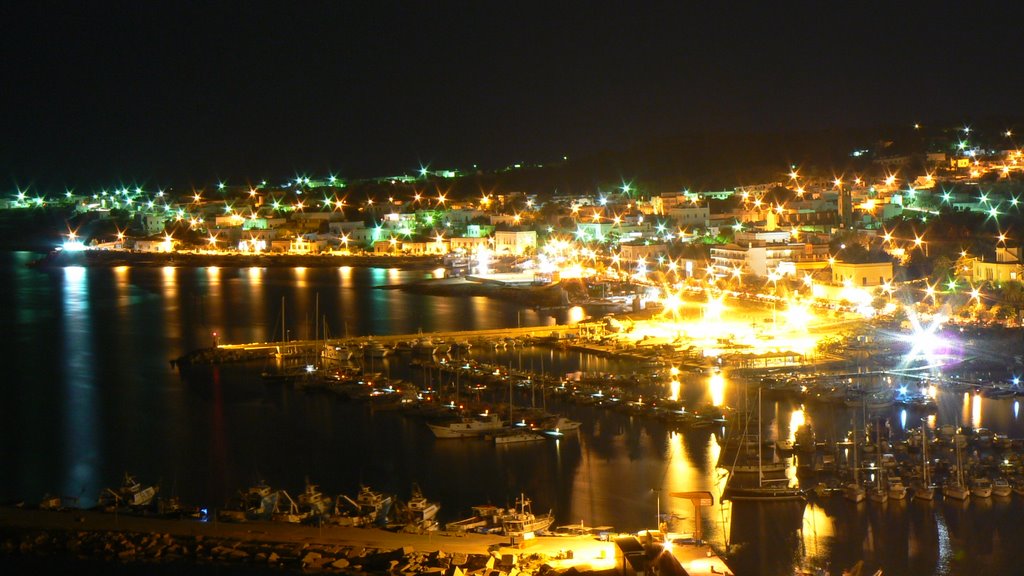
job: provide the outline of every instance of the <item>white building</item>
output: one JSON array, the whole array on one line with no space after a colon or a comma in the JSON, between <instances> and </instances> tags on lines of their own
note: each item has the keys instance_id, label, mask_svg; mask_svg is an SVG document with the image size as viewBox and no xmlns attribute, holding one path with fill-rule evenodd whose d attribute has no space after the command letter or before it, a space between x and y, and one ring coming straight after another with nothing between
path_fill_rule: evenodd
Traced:
<instances>
[{"instance_id":1,"label":"white building","mask_svg":"<svg viewBox=\"0 0 1024 576\"><path fill-rule=\"evenodd\" d=\"M772 272L784 275L796 273L796 264L805 251L803 244L758 244L748 243L745 247L734 243L711 248L711 260L718 273L728 275L736 268L744 273L760 277L766 277Z\"/></svg>"},{"instance_id":2,"label":"white building","mask_svg":"<svg viewBox=\"0 0 1024 576\"><path fill-rule=\"evenodd\" d=\"M706 205L702 206L684 205L670 208L666 211L667 216L673 219L677 225L685 228L700 227L708 227L710 220L710 208Z\"/></svg>"},{"instance_id":3,"label":"white building","mask_svg":"<svg viewBox=\"0 0 1024 576\"><path fill-rule=\"evenodd\" d=\"M521 255L528 251L535 251L537 247L537 235L536 231L531 230L529 231L496 231L494 235L494 249L496 254L508 254Z\"/></svg>"}]
</instances>

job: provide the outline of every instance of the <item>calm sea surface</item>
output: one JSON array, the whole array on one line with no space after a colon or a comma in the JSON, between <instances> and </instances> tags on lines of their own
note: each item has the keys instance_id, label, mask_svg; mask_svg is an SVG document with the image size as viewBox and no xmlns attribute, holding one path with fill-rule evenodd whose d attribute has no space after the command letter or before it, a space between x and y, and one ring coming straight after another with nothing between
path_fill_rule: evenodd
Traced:
<instances>
[{"instance_id":1,"label":"calm sea surface","mask_svg":"<svg viewBox=\"0 0 1024 576\"><path fill-rule=\"evenodd\" d=\"M804 508L773 505L720 507L721 478L715 468L720 446L714 430L675 433L660 422L589 406L546 404L585 424L577 435L523 446L496 447L487 441L436 441L421 421L386 412L372 413L363 405L262 381L260 365L243 364L193 368L181 374L168 361L195 348L211 346L215 331L222 342L249 342L313 336L317 310L333 335L391 334L552 324L569 319L481 297L450 298L374 288L430 277L432 272L350 268L114 268L29 269L34 253L0 253L0 324L3 328L3 397L0 403L0 500L37 502L45 492L79 497L85 506L129 471L188 502L216 508L259 477L291 492L300 491L307 477L331 494L354 494L362 483L406 498L414 481L442 505L442 520L458 519L477 503L509 504L522 492L533 498L535 511L554 510L558 524L608 525L624 531L653 527L659 511L683 532L694 529L690 504L668 496L677 490L712 490L716 505L703 511L704 537L730 553L730 562L739 574L790 574L798 564L847 568L859 559L890 574L951 574L984 571L1015 573L1014 548L1024 537L1022 499L972 503L967 507L913 502L857 507L838 500ZM475 347L472 355L480 360L553 372L628 373L644 369L629 363L543 348L498 351ZM1024 437L1017 401L977 399L942 393L936 423L966 423ZM691 373L684 380L684 396L691 404L738 397L737 384ZM842 410L810 410L803 416L837 437L850 428L851 415ZM789 436L794 405L766 401L763 410L781 436ZM895 409L889 423L897 437L922 416ZM412 381L423 377L398 356L380 367ZM525 406L543 399L522 389L514 401Z\"/></svg>"}]
</instances>

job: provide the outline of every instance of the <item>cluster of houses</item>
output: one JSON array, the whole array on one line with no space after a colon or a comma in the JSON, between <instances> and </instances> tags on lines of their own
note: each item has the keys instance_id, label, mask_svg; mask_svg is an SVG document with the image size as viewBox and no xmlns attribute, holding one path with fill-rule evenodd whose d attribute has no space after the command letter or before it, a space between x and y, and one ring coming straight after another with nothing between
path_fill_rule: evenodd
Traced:
<instances>
[{"instance_id":1,"label":"cluster of houses","mask_svg":"<svg viewBox=\"0 0 1024 576\"><path fill-rule=\"evenodd\" d=\"M535 194L515 193L459 199L428 195L424 190L441 188L429 176L391 182L393 193L384 200L368 195L358 201L342 182L298 180L286 186L229 187L221 184L216 192L176 197L125 188L84 197L67 194L80 210L130 213L137 236L119 235L100 246L159 252L185 249L240 253L445 255L534 256L559 243L593 259L611 259L625 268L667 266L686 276L781 278L830 273L830 282L865 287L887 285L894 280L894 264L916 250L927 252L927 242L919 238L891 238L884 223L901 215L925 220L945 210L979 212L991 218L1019 213L1019 177L1024 161L1019 150L987 151L964 146L955 154L928 154L923 175L911 177L904 158L884 158L872 175L825 178L803 177L796 168L776 181L716 191L681 190L640 194L629 185L585 195L541 197ZM1002 239L995 255L962 255L955 272L973 281L1004 282L1021 278L1020 251ZM852 235L867 245L883 244L885 257L852 261L835 249L835 238ZM21 194L12 207L41 204Z\"/></svg>"}]
</instances>

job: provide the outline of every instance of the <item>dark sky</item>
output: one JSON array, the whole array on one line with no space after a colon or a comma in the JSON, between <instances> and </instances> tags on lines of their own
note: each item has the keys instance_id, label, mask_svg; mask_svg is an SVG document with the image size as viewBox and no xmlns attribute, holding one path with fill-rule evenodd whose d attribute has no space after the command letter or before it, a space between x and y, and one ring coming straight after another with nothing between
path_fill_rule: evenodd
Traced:
<instances>
[{"instance_id":1,"label":"dark sky","mask_svg":"<svg viewBox=\"0 0 1024 576\"><path fill-rule=\"evenodd\" d=\"M883 3L814 2L786 8L770 2L759 8L687 2L633 6L629 3L422 2L146 2L102 3L3 2L0 6L3 122L0 126L0 168L5 190L17 184L90 186L121 181L148 184L229 181L332 171L347 176L410 172L422 161L436 167L477 163L487 167L632 146L656 138L696 129L750 129L817 128L863 124L962 121L1016 113L1021 100L1020 37L1014 14L995 12L971 3L915 9Z\"/></svg>"}]
</instances>

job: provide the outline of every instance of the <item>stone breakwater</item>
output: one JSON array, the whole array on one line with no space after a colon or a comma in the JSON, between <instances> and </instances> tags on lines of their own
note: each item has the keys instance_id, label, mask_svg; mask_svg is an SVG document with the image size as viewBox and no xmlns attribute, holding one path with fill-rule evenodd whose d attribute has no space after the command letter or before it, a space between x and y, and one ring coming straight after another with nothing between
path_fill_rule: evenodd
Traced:
<instances>
[{"instance_id":1,"label":"stone breakwater","mask_svg":"<svg viewBox=\"0 0 1024 576\"><path fill-rule=\"evenodd\" d=\"M541 554L472 554L461 552L418 552L408 546L386 550L347 545L305 542L276 542L192 535L173 535L169 533L152 533L82 530L73 531L17 529L7 528L0 532L0 557L16 560L41 558L107 562L125 565L143 565L162 564L187 566L199 564L262 567L292 571L353 574L391 574L409 576L420 574L510 575L521 574L552 574L557 571L546 563L547 558Z\"/></svg>"}]
</instances>

